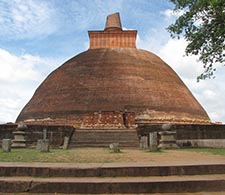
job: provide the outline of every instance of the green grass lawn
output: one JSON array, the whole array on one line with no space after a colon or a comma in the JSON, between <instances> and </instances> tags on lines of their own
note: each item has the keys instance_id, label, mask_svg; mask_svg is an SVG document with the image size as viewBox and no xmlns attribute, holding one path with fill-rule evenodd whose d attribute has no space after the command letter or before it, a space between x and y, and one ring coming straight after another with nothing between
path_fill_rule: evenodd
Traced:
<instances>
[{"instance_id":1,"label":"green grass lawn","mask_svg":"<svg viewBox=\"0 0 225 195\"><path fill-rule=\"evenodd\" d=\"M50 152L41 152L35 149L12 149L12 151L7 153L0 150L0 162L42 162L47 163L45 162L54 163L123 163L130 162L134 163L145 162L161 162L165 160L165 159L169 159L175 155L177 155L181 158L188 158L187 155L191 156L198 153L207 153L211 155L216 155L225 156L225 149L187 149L165 150L160 150L154 151L135 149L122 149L120 153L114 153L107 148L78 148L76 149L67 150L57 149L51 149Z\"/></svg>"},{"instance_id":2,"label":"green grass lawn","mask_svg":"<svg viewBox=\"0 0 225 195\"><path fill-rule=\"evenodd\" d=\"M110 163L137 162L143 161L148 162L152 161L153 156L161 155L162 150L157 151L151 151L136 149L122 149L121 152L116 152L116 153L111 150L107 148L78 148L76 149L67 150L57 149L51 149L50 152L42 152L38 150L34 149L14 149L10 152L4 152L0 149L0 162L28 162L61 163Z\"/></svg>"},{"instance_id":3,"label":"green grass lawn","mask_svg":"<svg viewBox=\"0 0 225 195\"><path fill-rule=\"evenodd\" d=\"M105 148L82 148L80 149L65 150L59 149L51 149L50 152L42 152L38 150L34 149L14 149L13 148L11 152L6 152L0 151L0 162L42 162L59 163L63 162L64 163L103 163L124 162L131 160L130 155L126 152L114 153L110 150Z\"/></svg>"},{"instance_id":4,"label":"green grass lawn","mask_svg":"<svg viewBox=\"0 0 225 195\"><path fill-rule=\"evenodd\" d=\"M10 152L0 152L0 161L3 162L50 162L63 152L63 155L66 155L67 151L54 150L50 150L52 151L48 153L41 152L37 150L33 149L12 149L12 151Z\"/></svg>"}]
</instances>

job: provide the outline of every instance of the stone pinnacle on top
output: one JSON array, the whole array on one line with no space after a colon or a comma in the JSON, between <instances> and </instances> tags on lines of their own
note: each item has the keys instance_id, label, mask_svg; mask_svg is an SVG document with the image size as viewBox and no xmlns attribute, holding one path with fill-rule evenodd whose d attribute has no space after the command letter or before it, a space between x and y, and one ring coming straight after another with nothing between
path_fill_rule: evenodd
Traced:
<instances>
[{"instance_id":1,"label":"stone pinnacle on top","mask_svg":"<svg viewBox=\"0 0 225 195\"><path fill-rule=\"evenodd\" d=\"M106 20L105 31L112 30L122 30L122 24L121 26L120 16L118 12L113 14L108 15Z\"/></svg>"}]
</instances>

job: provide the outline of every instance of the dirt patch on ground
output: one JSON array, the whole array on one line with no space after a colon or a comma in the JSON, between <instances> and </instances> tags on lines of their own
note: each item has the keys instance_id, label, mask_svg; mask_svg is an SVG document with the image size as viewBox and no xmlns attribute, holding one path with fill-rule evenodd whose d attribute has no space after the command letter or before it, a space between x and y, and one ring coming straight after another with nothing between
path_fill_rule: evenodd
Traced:
<instances>
[{"instance_id":1,"label":"dirt patch on ground","mask_svg":"<svg viewBox=\"0 0 225 195\"><path fill-rule=\"evenodd\" d=\"M89 148L83 148L79 149L70 150L68 155L60 157L62 161L70 162L83 163L125 163L150 164L154 165L163 164L197 164L220 163L225 163L225 156L221 155L217 155L203 152L199 152L180 150L165 150L157 152L151 152L143 150L135 149L122 149L120 153L112 153L107 149Z\"/></svg>"}]
</instances>

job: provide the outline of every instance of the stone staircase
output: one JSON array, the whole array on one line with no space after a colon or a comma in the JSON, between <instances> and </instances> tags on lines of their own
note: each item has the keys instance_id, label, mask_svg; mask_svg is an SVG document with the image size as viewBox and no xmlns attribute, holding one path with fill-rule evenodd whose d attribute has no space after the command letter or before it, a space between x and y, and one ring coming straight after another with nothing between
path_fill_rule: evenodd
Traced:
<instances>
[{"instance_id":1,"label":"stone staircase","mask_svg":"<svg viewBox=\"0 0 225 195\"><path fill-rule=\"evenodd\" d=\"M139 147L139 142L137 132L135 129L77 129L74 133L70 141L69 148L84 147L109 147L109 144L114 143L118 143L122 147Z\"/></svg>"},{"instance_id":2,"label":"stone staircase","mask_svg":"<svg viewBox=\"0 0 225 195\"><path fill-rule=\"evenodd\" d=\"M87 194L111 194L115 193L120 194L130 193L128 194L149 193L179 193L188 192L190 193L203 191L206 192L225 192L225 164L195 165L173 165L159 166L137 165L131 164L127 165L121 164L82 164L43 164L39 163L27 164L21 164L11 163L6 164L0 163L0 193L31 193L40 194L44 193Z\"/></svg>"}]
</instances>

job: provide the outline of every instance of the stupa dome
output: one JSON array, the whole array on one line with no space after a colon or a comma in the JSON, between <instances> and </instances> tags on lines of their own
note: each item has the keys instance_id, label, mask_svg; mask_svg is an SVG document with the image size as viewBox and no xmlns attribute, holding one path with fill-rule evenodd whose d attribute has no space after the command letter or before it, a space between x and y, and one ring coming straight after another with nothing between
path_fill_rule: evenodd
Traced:
<instances>
[{"instance_id":1,"label":"stupa dome","mask_svg":"<svg viewBox=\"0 0 225 195\"><path fill-rule=\"evenodd\" d=\"M85 127L115 127L120 128L134 125L134 120L143 117L151 123L210 123L210 119L205 111L175 72L164 61L154 54L148 51L137 49L135 44L137 31L130 30L124 31L120 28L121 24L117 13L109 17L116 15L115 22L110 22L113 24L112 29L106 22L106 27L104 31L89 31L90 43L90 48L86 51L72 58L51 73L38 88L31 99L23 109L17 118L17 122L22 121L34 123L44 123L65 124L69 125L78 124ZM114 21L112 18L108 20Z\"/></svg>"}]
</instances>

